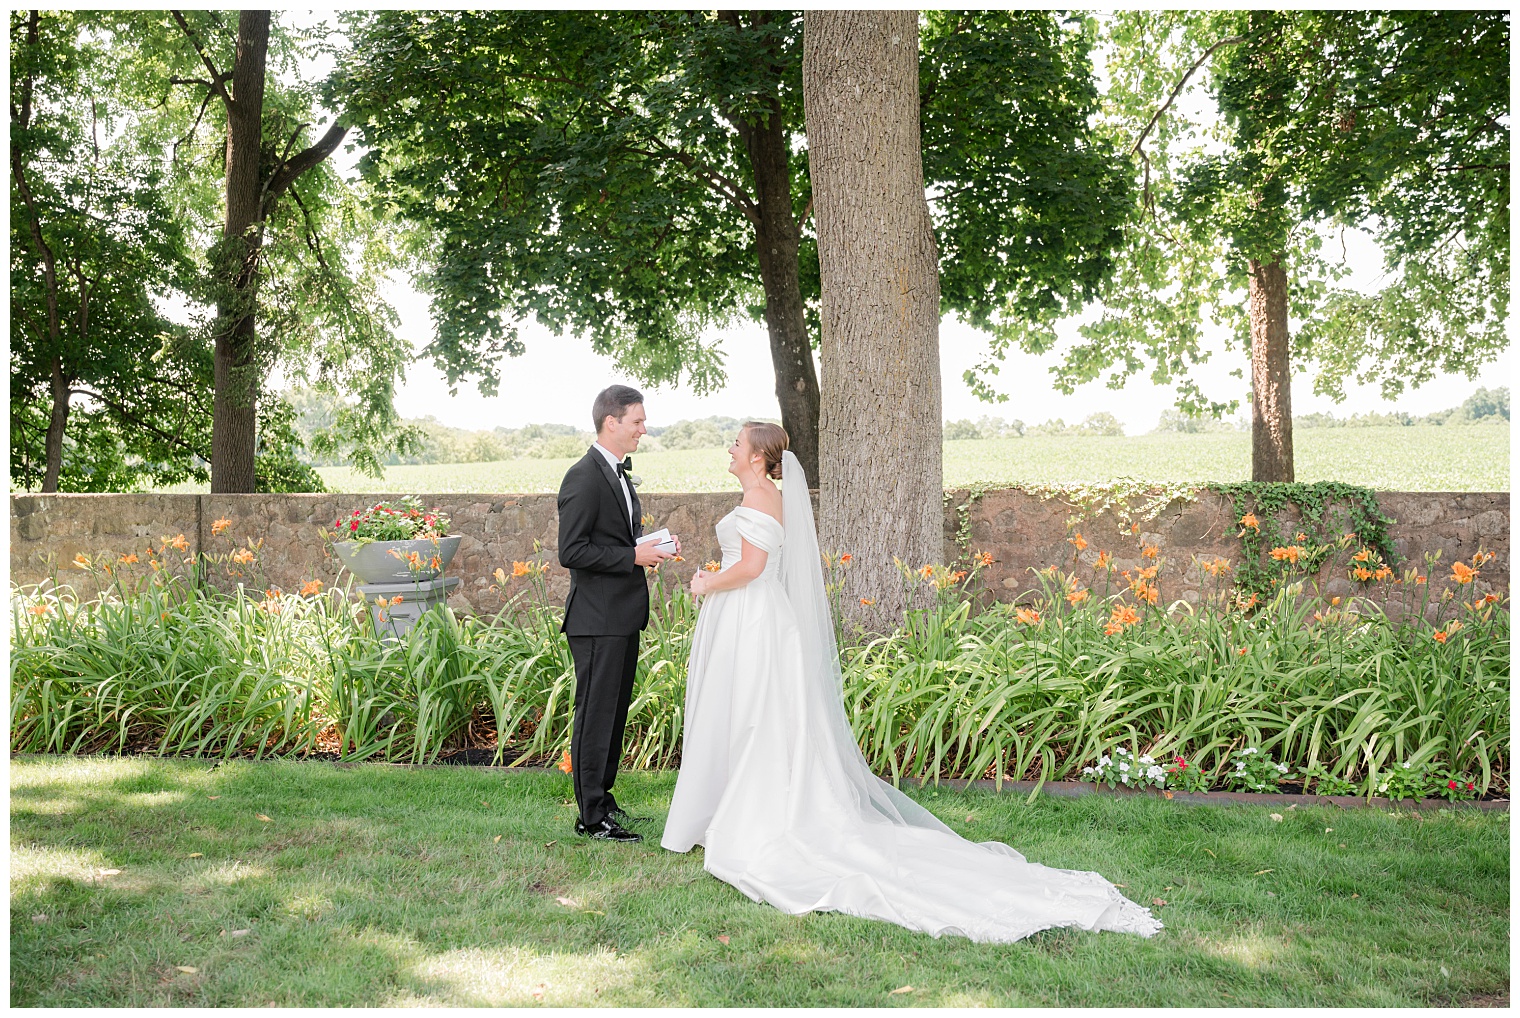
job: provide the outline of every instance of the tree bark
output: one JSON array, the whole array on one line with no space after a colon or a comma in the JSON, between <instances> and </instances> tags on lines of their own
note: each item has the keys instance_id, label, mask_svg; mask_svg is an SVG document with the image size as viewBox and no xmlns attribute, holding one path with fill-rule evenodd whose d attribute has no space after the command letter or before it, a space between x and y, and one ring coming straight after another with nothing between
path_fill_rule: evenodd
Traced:
<instances>
[{"instance_id":1,"label":"tree bark","mask_svg":"<svg viewBox=\"0 0 1520 1018\"><path fill-rule=\"evenodd\" d=\"M758 219L756 226L756 247L766 303L765 312L782 423L790 438L790 447L815 485L819 476L818 441L820 397L799 277L800 228L792 208L789 152L780 101L773 97L767 122L757 125L737 122L753 171Z\"/></svg>"},{"instance_id":2,"label":"tree bark","mask_svg":"<svg viewBox=\"0 0 1520 1018\"><path fill-rule=\"evenodd\" d=\"M894 556L910 568L941 561L943 552L938 253L925 195L920 144L918 18L916 11L807 11L804 16L803 90L820 261L821 283L820 543L826 552L852 554L843 600L846 617L876 632L900 624L906 600Z\"/></svg>"},{"instance_id":3,"label":"tree bark","mask_svg":"<svg viewBox=\"0 0 1520 1018\"><path fill-rule=\"evenodd\" d=\"M213 367L214 384L211 485L212 493L252 493L255 489L256 401L261 382L256 347L257 269L262 237L262 203L260 161L263 101L270 18L270 11L240 11L231 96L227 104L228 129L226 151L224 240L215 270L220 274L226 295L218 304Z\"/></svg>"},{"instance_id":4,"label":"tree bark","mask_svg":"<svg viewBox=\"0 0 1520 1018\"><path fill-rule=\"evenodd\" d=\"M1291 373L1286 272L1279 259L1267 264L1252 258L1249 262L1249 285L1248 306L1252 364L1252 477L1254 481L1292 482L1294 478L1291 401Z\"/></svg>"}]
</instances>

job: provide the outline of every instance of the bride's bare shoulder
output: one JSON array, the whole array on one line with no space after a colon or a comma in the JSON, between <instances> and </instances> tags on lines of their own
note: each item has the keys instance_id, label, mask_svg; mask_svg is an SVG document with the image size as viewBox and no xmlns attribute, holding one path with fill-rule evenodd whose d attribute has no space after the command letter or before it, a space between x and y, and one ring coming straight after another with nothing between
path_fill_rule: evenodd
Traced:
<instances>
[{"instance_id":1,"label":"bride's bare shoulder","mask_svg":"<svg viewBox=\"0 0 1520 1018\"><path fill-rule=\"evenodd\" d=\"M779 491L773 488L767 489L761 485L756 484L744 496L741 505L745 507L763 512L780 522L782 515L782 497Z\"/></svg>"}]
</instances>

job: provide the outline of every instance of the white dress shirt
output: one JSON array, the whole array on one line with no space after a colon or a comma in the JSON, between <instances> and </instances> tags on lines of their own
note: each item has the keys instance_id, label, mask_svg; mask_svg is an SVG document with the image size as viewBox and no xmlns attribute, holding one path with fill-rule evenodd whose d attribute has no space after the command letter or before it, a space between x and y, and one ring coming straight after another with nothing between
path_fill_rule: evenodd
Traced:
<instances>
[{"instance_id":1,"label":"white dress shirt","mask_svg":"<svg viewBox=\"0 0 1520 1018\"><path fill-rule=\"evenodd\" d=\"M592 447L599 451L614 469L622 488L625 498L630 525L631 528L633 523L632 517L633 511L631 496L627 479L618 469L622 461L612 453L598 443L594 442Z\"/></svg>"}]
</instances>

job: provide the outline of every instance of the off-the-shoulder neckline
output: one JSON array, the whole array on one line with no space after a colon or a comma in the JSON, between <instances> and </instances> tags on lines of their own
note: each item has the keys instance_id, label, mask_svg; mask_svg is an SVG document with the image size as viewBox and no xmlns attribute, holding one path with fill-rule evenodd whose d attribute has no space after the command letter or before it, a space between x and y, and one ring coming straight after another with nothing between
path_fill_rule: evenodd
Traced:
<instances>
[{"instance_id":1,"label":"off-the-shoulder neckline","mask_svg":"<svg viewBox=\"0 0 1520 1018\"><path fill-rule=\"evenodd\" d=\"M741 505L735 507L735 511L742 509L757 514L784 529L784 524L773 516L759 509Z\"/></svg>"}]
</instances>

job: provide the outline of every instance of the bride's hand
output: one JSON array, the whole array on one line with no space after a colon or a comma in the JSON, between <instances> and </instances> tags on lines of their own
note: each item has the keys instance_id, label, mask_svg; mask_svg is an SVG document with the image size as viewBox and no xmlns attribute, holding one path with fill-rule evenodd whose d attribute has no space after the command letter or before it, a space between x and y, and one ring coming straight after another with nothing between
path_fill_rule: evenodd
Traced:
<instances>
[{"instance_id":1,"label":"bride's hand","mask_svg":"<svg viewBox=\"0 0 1520 1018\"><path fill-rule=\"evenodd\" d=\"M693 595L698 597L702 596L706 593L710 575L706 570L699 569L692 578L690 590Z\"/></svg>"}]
</instances>

